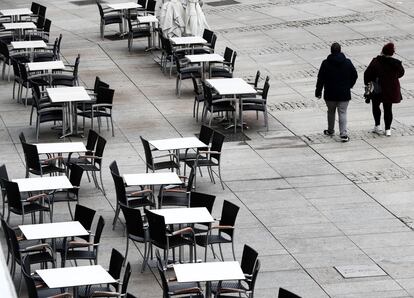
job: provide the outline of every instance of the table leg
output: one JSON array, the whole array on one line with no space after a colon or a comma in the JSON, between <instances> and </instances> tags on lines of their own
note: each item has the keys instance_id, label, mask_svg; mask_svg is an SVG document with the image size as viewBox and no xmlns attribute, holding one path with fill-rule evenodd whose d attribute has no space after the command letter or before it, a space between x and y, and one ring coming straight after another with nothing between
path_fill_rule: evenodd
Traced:
<instances>
[{"instance_id":1,"label":"table leg","mask_svg":"<svg viewBox=\"0 0 414 298\"><path fill-rule=\"evenodd\" d=\"M208 297L209 298L211 297L211 281L207 281L206 284L206 298Z\"/></svg>"}]
</instances>

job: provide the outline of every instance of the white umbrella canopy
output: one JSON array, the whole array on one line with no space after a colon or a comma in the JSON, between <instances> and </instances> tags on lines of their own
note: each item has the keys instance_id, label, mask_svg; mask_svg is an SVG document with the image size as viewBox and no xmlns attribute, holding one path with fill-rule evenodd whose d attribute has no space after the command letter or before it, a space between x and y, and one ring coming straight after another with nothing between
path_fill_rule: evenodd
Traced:
<instances>
[{"instance_id":1,"label":"white umbrella canopy","mask_svg":"<svg viewBox=\"0 0 414 298\"><path fill-rule=\"evenodd\" d=\"M164 35L169 38L173 37L182 36L184 32L185 28L185 21L184 23L185 15L185 11L183 6L180 0L173 0L164 3L161 8L160 13L160 25Z\"/></svg>"},{"instance_id":2,"label":"white umbrella canopy","mask_svg":"<svg viewBox=\"0 0 414 298\"><path fill-rule=\"evenodd\" d=\"M185 34L195 36L202 36L205 28L209 29L209 27L204 14L200 5L199 0L187 0L186 6L185 25Z\"/></svg>"}]
</instances>

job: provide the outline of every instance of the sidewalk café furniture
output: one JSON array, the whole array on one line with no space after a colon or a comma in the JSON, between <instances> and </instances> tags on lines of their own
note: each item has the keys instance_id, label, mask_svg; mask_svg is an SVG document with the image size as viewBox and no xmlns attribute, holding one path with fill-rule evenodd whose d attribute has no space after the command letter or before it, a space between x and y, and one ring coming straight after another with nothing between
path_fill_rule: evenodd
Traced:
<instances>
[{"instance_id":1,"label":"sidewalk caf\u00e9 furniture","mask_svg":"<svg viewBox=\"0 0 414 298\"><path fill-rule=\"evenodd\" d=\"M22 54L18 52L14 51L10 51L7 45L7 44L2 41L0 41L0 58L3 62L2 73L2 79L5 79L6 66L8 66L8 81L10 81L10 68L12 64L12 59L16 60L18 62L24 63L29 62L29 59L26 54Z\"/></svg>"},{"instance_id":2,"label":"sidewalk caf\u00e9 furniture","mask_svg":"<svg viewBox=\"0 0 414 298\"><path fill-rule=\"evenodd\" d=\"M192 191L191 194L190 208L206 208L209 213L212 214L212 211L216 197L217 196L204 193L196 192ZM207 233L211 223L207 222L197 222L193 227L194 232L196 235L200 233Z\"/></svg>"},{"instance_id":3,"label":"sidewalk caf\u00e9 furniture","mask_svg":"<svg viewBox=\"0 0 414 298\"><path fill-rule=\"evenodd\" d=\"M212 31L208 29L204 29L202 38L206 40L208 42L201 47L199 47L195 48L193 52L195 54L201 54L214 53L215 49L215 45L217 40L217 35Z\"/></svg>"},{"instance_id":4,"label":"sidewalk caf\u00e9 furniture","mask_svg":"<svg viewBox=\"0 0 414 298\"><path fill-rule=\"evenodd\" d=\"M34 92L33 88L35 87L39 88L39 89L35 90L37 93L38 98L40 98L40 91L40 87L48 86L51 84L50 83L47 77L40 75L36 75L30 74L27 72L26 65L22 63L18 63L19 73L21 81L21 87L19 90L18 97L18 101L22 102L22 97L23 87L27 88L26 89L25 98L25 106L27 106L28 92L31 87L32 89L32 93ZM14 63L14 61L11 62Z\"/></svg>"},{"instance_id":5,"label":"sidewalk caf\u00e9 furniture","mask_svg":"<svg viewBox=\"0 0 414 298\"><path fill-rule=\"evenodd\" d=\"M177 71L176 84L176 93L177 97L181 97L181 83L182 81L187 79L191 79L193 76L197 78L201 78L202 76L203 69L199 66L195 66L191 64L188 63L188 59L180 59L177 57L175 58Z\"/></svg>"},{"instance_id":6,"label":"sidewalk caf\u00e9 furniture","mask_svg":"<svg viewBox=\"0 0 414 298\"><path fill-rule=\"evenodd\" d=\"M27 192L48 191L52 191L58 189L68 189L73 187L66 175L62 175L60 176L50 176L30 178L26 178L12 179L12 181L18 184L20 192Z\"/></svg>"},{"instance_id":7,"label":"sidewalk caf\u00e9 furniture","mask_svg":"<svg viewBox=\"0 0 414 298\"><path fill-rule=\"evenodd\" d=\"M224 142L225 136L217 131L214 131L211 143L211 147L207 150L198 150L196 159L186 160L185 164L191 168L195 167L195 169L204 167L207 168L211 180L214 184L215 181L212 169L214 166L219 170L216 174L220 180L221 185L224 191L224 186L221 175L221 159L222 147Z\"/></svg>"},{"instance_id":8,"label":"sidewalk caf\u00e9 furniture","mask_svg":"<svg viewBox=\"0 0 414 298\"><path fill-rule=\"evenodd\" d=\"M184 56L189 60L190 63L202 63L202 77L203 81L205 78L205 74L208 73L209 75L209 67L210 63L215 62L222 62L225 60L224 59L221 55L212 53L205 53L207 54L202 54L188 55Z\"/></svg>"},{"instance_id":9,"label":"sidewalk caf\u00e9 furniture","mask_svg":"<svg viewBox=\"0 0 414 298\"><path fill-rule=\"evenodd\" d=\"M191 79L192 79L194 96L193 111L193 118L196 118L196 122L198 122L199 108L200 103L206 104L205 103L205 98L203 93L202 86L198 84L197 80L195 76L192 76Z\"/></svg>"},{"instance_id":10,"label":"sidewalk caf\u00e9 furniture","mask_svg":"<svg viewBox=\"0 0 414 298\"><path fill-rule=\"evenodd\" d=\"M176 46L189 46L193 47L197 45L202 45L207 44L207 41L203 38L199 36L184 36L182 37L174 37L170 38L171 43Z\"/></svg>"},{"instance_id":11,"label":"sidewalk caf\u00e9 furniture","mask_svg":"<svg viewBox=\"0 0 414 298\"><path fill-rule=\"evenodd\" d=\"M120 13L122 25L121 35L126 33L127 31L127 27L126 20L129 18L130 12L133 12L140 8L142 8L141 5L136 2L124 2L120 3L107 3L108 8L112 9L113 11L117 11Z\"/></svg>"},{"instance_id":12,"label":"sidewalk caf\u00e9 furniture","mask_svg":"<svg viewBox=\"0 0 414 298\"><path fill-rule=\"evenodd\" d=\"M111 175L113 179L115 187L116 195L116 207L115 214L113 222L113 230L115 227L116 223L119 218L120 209L122 205L132 208L141 208L150 207L155 205L152 199L152 190L148 189L144 189L137 191L131 192L127 192L125 184L123 178L112 171L111 170Z\"/></svg>"},{"instance_id":13,"label":"sidewalk caf\u00e9 furniture","mask_svg":"<svg viewBox=\"0 0 414 298\"><path fill-rule=\"evenodd\" d=\"M22 274L25 281L27 291L29 298L49 297L58 298L71 298L72 294L65 292L62 293L62 289L51 289L46 287L42 282L40 285L36 276L31 275L30 268L30 262L31 256L29 255L24 257L22 269Z\"/></svg>"},{"instance_id":14,"label":"sidewalk caf\u00e9 furniture","mask_svg":"<svg viewBox=\"0 0 414 298\"><path fill-rule=\"evenodd\" d=\"M39 16L36 23L36 28L32 30L27 30L25 34L25 40L42 40L48 43L49 41L51 25L52 24L51 20L43 17Z\"/></svg>"},{"instance_id":15,"label":"sidewalk caf\u00e9 furniture","mask_svg":"<svg viewBox=\"0 0 414 298\"><path fill-rule=\"evenodd\" d=\"M65 86L70 87L75 86L79 86L78 70L79 68L80 58L80 54L78 54L75 60L74 64L66 64L64 69L62 69L57 73L53 73L51 77L51 85L54 86Z\"/></svg>"},{"instance_id":16,"label":"sidewalk caf\u00e9 furniture","mask_svg":"<svg viewBox=\"0 0 414 298\"><path fill-rule=\"evenodd\" d=\"M222 244L231 244L232 246L233 259L236 260L234 250L234 234L235 224L239 208L238 206L224 199L221 216L217 226L213 224L207 233L203 234L198 234L195 236L197 245L199 245L205 248L205 262L207 259L207 253L208 245L218 244L222 261L224 259L221 247Z\"/></svg>"},{"instance_id":17,"label":"sidewalk caf\u00e9 furniture","mask_svg":"<svg viewBox=\"0 0 414 298\"><path fill-rule=\"evenodd\" d=\"M196 208L174 208L154 209L148 211L157 215L162 216L166 225L183 225L187 224L189 225L199 223L210 223L214 222L214 219L207 208L203 207Z\"/></svg>"},{"instance_id":18,"label":"sidewalk caf\u00e9 furniture","mask_svg":"<svg viewBox=\"0 0 414 298\"><path fill-rule=\"evenodd\" d=\"M73 296L77 298L77 287L83 286L87 286L97 284L102 284L115 283L116 281L102 266L98 265L93 265L91 266L81 266L73 267L59 268L36 270L36 272L46 285L50 288L64 288L73 287Z\"/></svg>"},{"instance_id":19,"label":"sidewalk caf\u00e9 furniture","mask_svg":"<svg viewBox=\"0 0 414 298\"><path fill-rule=\"evenodd\" d=\"M147 51L155 49L157 49L156 45L155 44L155 34L159 31L155 29L159 28L158 27L158 18L153 15L145 15L143 16L138 16L137 19L138 23L143 25L146 24L150 26L150 32L151 46L150 46L145 50Z\"/></svg>"},{"instance_id":20,"label":"sidewalk caf\u00e9 furniture","mask_svg":"<svg viewBox=\"0 0 414 298\"><path fill-rule=\"evenodd\" d=\"M66 169L64 167L60 167L57 161L62 160L61 156L50 157L50 158L40 160L36 145L25 143L23 141L22 145L25 158L26 168L26 178L28 178L30 174L41 176L49 174L66 173Z\"/></svg>"},{"instance_id":21,"label":"sidewalk caf\u00e9 furniture","mask_svg":"<svg viewBox=\"0 0 414 298\"><path fill-rule=\"evenodd\" d=\"M173 265L174 270L178 283L195 282L206 282L206 297L211 297L211 281L245 280L245 277L239 263L236 261L225 261L221 262L211 262L197 263L177 264Z\"/></svg>"},{"instance_id":22,"label":"sidewalk caf\u00e9 furniture","mask_svg":"<svg viewBox=\"0 0 414 298\"><path fill-rule=\"evenodd\" d=\"M164 169L170 169L172 172L175 168L178 172L180 167L177 161L175 161L176 157L176 155L172 153L165 154L157 156L153 156L152 153L151 147L149 142L141 136L141 139L144 149L146 164L146 170L147 174L149 169L153 172ZM154 160L159 158L163 158L165 157L169 157L169 159L163 161L155 162Z\"/></svg>"},{"instance_id":23,"label":"sidewalk caf\u00e9 furniture","mask_svg":"<svg viewBox=\"0 0 414 298\"><path fill-rule=\"evenodd\" d=\"M130 240L134 242L144 243L143 264L142 262L141 273L145 271L146 265L147 265L150 246L150 241L149 232L148 228L144 226L144 223L142 217L141 210L132 208L122 205L120 207L124 216L127 233L127 237L125 256L125 260L127 260L128 253L129 249L129 244Z\"/></svg>"},{"instance_id":24,"label":"sidewalk caf\u00e9 furniture","mask_svg":"<svg viewBox=\"0 0 414 298\"><path fill-rule=\"evenodd\" d=\"M177 216L180 218L172 217L177 220L169 221L165 220L164 216L166 211L172 209L164 209L152 210L144 209L148 222L148 226L151 244L152 245L164 250L165 263L167 263L170 249L173 249L173 258L175 257L174 248L178 247L189 246L190 262L196 259L195 239L191 227L188 227L173 231L168 230L166 226L168 224L176 224L185 223L186 219L182 216ZM174 210L188 210L188 208L174 208ZM163 215L160 215L159 211L164 211Z\"/></svg>"},{"instance_id":25,"label":"sidewalk caf\u00e9 furniture","mask_svg":"<svg viewBox=\"0 0 414 298\"><path fill-rule=\"evenodd\" d=\"M233 281L220 281L212 285L212 292L219 297L227 297L226 294L231 293L243 294L250 298L254 297L254 292L255 284L260 267L260 260L258 260L258 254L256 250L247 245L244 245L240 266L245 276L245 280Z\"/></svg>"},{"instance_id":26,"label":"sidewalk caf\u00e9 furniture","mask_svg":"<svg viewBox=\"0 0 414 298\"><path fill-rule=\"evenodd\" d=\"M83 125L85 128L85 118L91 118L91 129L94 129L94 118L99 118L97 119L98 125L98 130L100 133L101 122L100 118L106 118L107 122L108 130L109 130L108 118L110 119L112 131L112 136L114 136L114 128L112 116L113 100L115 90L103 87L99 87L97 91L96 97L96 101L90 105L90 109L86 108L86 109L82 111L78 111L77 115L83 117Z\"/></svg>"},{"instance_id":27,"label":"sidewalk caf\u00e9 furniture","mask_svg":"<svg viewBox=\"0 0 414 298\"><path fill-rule=\"evenodd\" d=\"M48 263L51 263L54 268L55 266L55 262L53 257L53 253L50 247L47 243L39 243L25 247L21 247L18 238L14 229L10 227L7 223L3 223L2 226L7 229L7 234L9 238L12 255L11 273L13 280L15 275L16 269L16 263L22 267L23 263L23 257L29 255L30 255L30 264L41 264L46 267ZM20 275L19 288L20 288L22 279Z\"/></svg>"},{"instance_id":28,"label":"sidewalk caf\u00e9 furniture","mask_svg":"<svg viewBox=\"0 0 414 298\"><path fill-rule=\"evenodd\" d=\"M98 250L102 233L105 223L105 222L102 216L100 216L97 224L95 232L93 238L93 242L89 242L74 240L69 240L65 237L63 244L63 250L64 251L60 252L61 258L61 267L65 267L67 261L72 261L83 260L93 261L96 266L98 263Z\"/></svg>"},{"instance_id":29,"label":"sidewalk caf\u00e9 furniture","mask_svg":"<svg viewBox=\"0 0 414 298\"><path fill-rule=\"evenodd\" d=\"M179 177L184 181L181 185L165 185L161 187L159 192L158 199L158 206L160 209L164 206L177 206L190 207L191 201L191 192L193 188L194 177L195 175L194 168L192 168L188 177L183 176Z\"/></svg>"},{"instance_id":30,"label":"sidewalk caf\u00e9 furniture","mask_svg":"<svg viewBox=\"0 0 414 298\"><path fill-rule=\"evenodd\" d=\"M125 259L123 255L116 249L112 248L111 255L107 272L111 275L116 282L115 283L99 284L101 285L83 286L78 288L78 293L79 297L88 297L95 296L99 292L112 292L113 289L117 293L119 290L121 273L122 269Z\"/></svg>"},{"instance_id":31,"label":"sidewalk caf\u00e9 furniture","mask_svg":"<svg viewBox=\"0 0 414 298\"><path fill-rule=\"evenodd\" d=\"M102 162L104 151L107 141L103 137L99 136L96 145L95 152L90 155L88 154L78 157L85 160L85 163L77 163L83 170L87 172L91 172L92 177L96 188L100 189L105 196L105 191L102 178ZM100 181L101 185L100 187L97 179L96 172L99 172Z\"/></svg>"},{"instance_id":32,"label":"sidewalk caf\u00e9 furniture","mask_svg":"<svg viewBox=\"0 0 414 298\"><path fill-rule=\"evenodd\" d=\"M104 33L105 27L106 25L115 24L119 24L119 30L122 34L123 26L123 20L121 15L116 11L112 9L108 8L103 8L99 1L96 1L99 10L100 16L100 33L101 39L104 39Z\"/></svg>"},{"instance_id":33,"label":"sidewalk caf\u00e9 furniture","mask_svg":"<svg viewBox=\"0 0 414 298\"><path fill-rule=\"evenodd\" d=\"M46 43L42 40L31 40L27 41L12 41L11 44L11 48L14 50L25 50L29 57L30 61L33 61L34 57L34 50L37 49L45 49L48 47Z\"/></svg>"},{"instance_id":34,"label":"sidewalk caf\u00e9 furniture","mask_svg":"<svg viewBox=\"0 0 414 298\"><path fill-rule=\"evenodd\" d=\"M47 48L42 51L37 52L39 51L34 52L33 62L55 61L60 59L60 50L62 38L62 34L60 34L58 38L56 38L53 44L47 44Z\"/></svg>"},{"instance_id":35,"label":"sidewalk caf\u00e9 furniture","mask_svg":"<svg viewBox=\"0 0 414 298\"><path fill-rule=\"evenodd\" d=\"M27 8L16 8L14 9L1 9L0 11L0 15L3 17L11 17L11 22L17 22L19 21L21 16L31 15L33 11Z\"/></svg>"},{"instance_id":36,"label":"sidewalk caf\u00e9 furniture","mask_svg":"<svg viewBox=\"0 0 414 298\"><path fill-rule=\"evenodd\" d=\"M137 21L130 20L132 19L130 18L127 19L128 27L128 50L131 51L133 44L133 40L136 38L147 38L148 42L148 50L151 46L151 36L152 32L151 28L148 24L144 23L140 23L137 19Z\"/></svg>"},{"instance_id":37,"label":"sidewalk caf\u00e9 furniture","mask_svg":"<svg viewBox=\"0 0 414 298\"><path fill-rule=\"evenodd\" d=\"M220 79L210 79L206 80L207 84L216 90L219 95L224 96L233 96L233 98L227 98L227 99L239 102L239 107L243 107L241 103L243 99L243 95L249 95L258 93L254 88L241 78L224 78ZM243 133L243 123L237 124L240 125ZM239 111L240 116L243 111L241 108ZM234 128L236 134L236 125Z\"/></svg>"},{"instance_id":38,"label":"sidewalk caf\u00e9 furniture","mask_svg":"<svg viewBox=\"0 0 414 298\"><path fill-rule=\"evenodd\" d=\"M237 56L237 52L227 47L226 48L224 54L224 60L225 61L221 62L221 66L214 66L210 68L210 77L217 77L232 78L235 66L235 61Z\"/></svg>"},{"instance_id":39,"label":"sidewalk caf\u00e9 furniture","mask_svg":"<svg viewBox=\"0 0 414 298\"><path fill-rule=\"evenodd\" d=\"M91 160L86 159L85 156L90 155L94 155L99 135L96 131L95 131L91 129L88 131L88 136L87 138L86 145L84 145L80 142L71 142L68 144L73 144L80 143L79 147L81 143L84 147L86 151L78 151L79 153L83 153L83 155L78 155L80 156L72 157L70 154L67 159L64 159L64 162L68 164L72 163L76 164L80 164L91 163ZM63 144L67 144L66 142Z\"/></svg>"},{"instance_id":40,"label":"sidewalk caf\u00e9 furniture","mask_svg":"<svg viewBox=\"0 0 414 298\"><path fill-rule=\"evenodd\" d=\"M2 209L1 218L4 218L5 216L6 204L8 203L6 190L3 181L9 181L9 178L6 166L7 165L3 164L0 167L0 187L2 199Z\"/></svg>"},{"instance_id":41,"label":"sidewalk caf\u00e9 furniture","mask_svg":"<svg viewBox=\"0 0 414 298\"><path fill-rule=\"evenodd\" d=\"M301 297L283 288L279 288L278 298L301 298Z\"/></svg>"},{"instance_id":42,"label":"sidewalk caf\u00e9 furniture","mask_svg":"<svg viewBox=\"0 0 414 298\"><path fill-rule=\"evenodd\" d=\"M189 283L179 283L167 278L166 277L164 269L164 265L161 259L160 254L158 248L156 251L157 262L157 266L158 272L160 276L163 293L163 297L168 298L173 297L178 295L182 298L182 295L188 295L184 297L200 298L204 298L203 292L198 283L193 282Z\"/></svg>"},{"instance_id":43,"label":"sidewalk caf\u00e9 furniture","mask_svg":"<svg viewBox=\"0 0 414 298\"><path fill-rule=\"evenodd\" d=\"M13 31L14 32L15 40L21 40L24 38L24 34L25 30L30 29L36 29L36 24L32 22L17 22L15 23L4 23L2 24L5 30Z\"/></svg>"},{"instance_id":44,"label":"sidewalk caf\u00e9 furniture","mask_svg":"<svg viewBox=\"0 0 414 298\"><path fill-rule=\"evenodd\" d=\"M264 117L264 121L266 129L268 130L268 122L267 103L267 99L270 86L268 82L265 82L262 92L260 97L243 97L241 100L241 105L240 111L252 111L256 111L256 115L258 119L258 111L263 112ZM243 113L241 112L240 115L241 123L243 123Z\"/></svg>"}]
</instances>

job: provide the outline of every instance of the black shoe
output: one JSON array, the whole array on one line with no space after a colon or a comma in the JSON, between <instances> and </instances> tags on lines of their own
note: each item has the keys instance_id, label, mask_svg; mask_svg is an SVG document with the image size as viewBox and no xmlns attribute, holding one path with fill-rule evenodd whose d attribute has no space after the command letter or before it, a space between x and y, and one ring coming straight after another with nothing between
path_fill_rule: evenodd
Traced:
<instances>
[{"instance_id":1,"label":"black shoe","mask_svg":"<svg viewBox=\"0 0 414 298\"><path fill-rule=\"evenodd\" d=\"M350 138L347 136L342 136L340 137L342 142L349 142Z\"/></svg>"},{"instance_id":2,"label":"black shoe","mask_svg":"<svg viewBox=\"0 0 414 298\"><path fill-rule=\"evenodd\" d=\"M334 134L334 132L329 132L329 130L325 130L324 129L323 134L329 136L333 136Z\"/></svg>"}]
</instances>

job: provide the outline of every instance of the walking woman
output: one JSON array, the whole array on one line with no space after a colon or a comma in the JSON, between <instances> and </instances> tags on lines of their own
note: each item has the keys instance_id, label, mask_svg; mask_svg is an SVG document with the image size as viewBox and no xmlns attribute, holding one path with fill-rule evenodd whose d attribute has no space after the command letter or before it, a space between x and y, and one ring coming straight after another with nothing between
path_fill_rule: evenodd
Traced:
<instances>
[{"instance_id":1,"label":"walking woman","mask_svg":"<svg viewBox=\"0 0 414 298\"><path fill-rule=\"evenodd\" d=\"M387 43L383 48L381 54L373 59L364 73L364 82L367 86L369 82L373 82L376 86L375 91L376 95L372 98L372 111L375 123L374 130L371 132L379 134L382 132L380 124L381 114L380 104L382 103L384 112L385 136L391 136L391 124L393 119L392 108L392 104L399 103L402 99L399 80L404 74L404 69L401 61L392 57L395 52L395 47L393 43Z\"/></svg>"}]
</instances>

